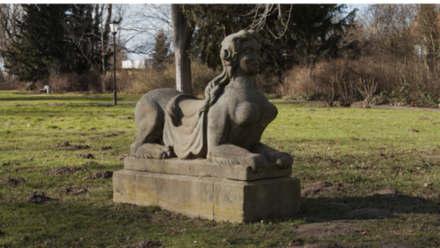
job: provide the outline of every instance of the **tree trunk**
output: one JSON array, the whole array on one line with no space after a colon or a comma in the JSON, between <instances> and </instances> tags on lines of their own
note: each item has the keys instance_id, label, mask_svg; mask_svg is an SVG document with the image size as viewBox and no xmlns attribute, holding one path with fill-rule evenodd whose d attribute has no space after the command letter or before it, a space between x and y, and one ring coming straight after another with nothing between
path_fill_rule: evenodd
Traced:
<instances>
[{"instance_id":1,"label":"tree trunk","mask_svg":"<svg viewBox=\"0 0 440 248\"><path fill-rule=\"evenodd\" d=\"M176 68L176 89L184 93L187 93L192 95L191 74L190 60L188 52L189 52L192 34L193 32L188 25L182 13L178 4L172 4L172 17L173 35L174 49Z\"/></svg>"}]
</instances>

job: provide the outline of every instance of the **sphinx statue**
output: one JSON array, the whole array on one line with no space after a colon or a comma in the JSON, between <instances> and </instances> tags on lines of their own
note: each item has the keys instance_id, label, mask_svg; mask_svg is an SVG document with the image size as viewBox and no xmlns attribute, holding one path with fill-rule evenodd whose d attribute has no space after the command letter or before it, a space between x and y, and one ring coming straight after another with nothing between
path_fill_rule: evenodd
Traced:
<instances>
[{"instance_id":1,"label":"sphinx statue","mask_svg":"<svg viewBox=\"0 0 440 248\"><path fill-rule=\"evenodd\" d=\"M266 99L264 95L257 89L255 76L259 73L260 58L259 53L260 48L259 35L256 31L248 30L243 30L228 36L223 40L220 55L223 67L222 73L211 81L205 89L205 99L201 100L191 95L182 93L172 89L157 89L149 92L140 99L135 108L135 121L138 127L136 139L130 148L130 155L135 157L165 159L175 157L182 159L203 158L216 164L237 165L242 165L257 173L263 171L266 165L275 164L281 169L291 166L293 162L292 156L287 153L278 151L260 142L263 132L270 122L274 120L278 112L276 107Z\"/></svg>"}]
</instances>

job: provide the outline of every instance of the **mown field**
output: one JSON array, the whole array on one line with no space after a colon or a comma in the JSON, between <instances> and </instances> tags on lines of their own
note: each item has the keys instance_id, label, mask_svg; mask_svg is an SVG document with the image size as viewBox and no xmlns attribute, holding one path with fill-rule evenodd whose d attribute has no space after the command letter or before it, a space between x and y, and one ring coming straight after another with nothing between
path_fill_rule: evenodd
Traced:
<instances>
[{"instance_id":1,"label":"mown field","mask_svg":"<svg viewBox=\"0 0 440 248\"><path fill-rule=\"evenodd\" d=\"M262 142L294 155L293 176L300 178L303 190L301 213L287 218L268 218L245 224L235 224L190 218L163 210L155 206L144 207L127 204L115 204L112 200L112 182L108 175L123 168L123 159L135 137L137 128L133 120L134 105L103 105L102 102L112 103L112 95L89 95L75 94L43 96L34 96L12 92L0 92L0 247L120 247L143 241L151 247L161 246L170 247L292 247L329 242L337 247L440 247L440 112L378 109L344 108L329 108L322 105L300 104L276 104L280 115L267 127ZM350 227L354 229L339 236L320 237L299 233L308 224L318 225L323 223ZM121 95L119 102L135 102L141 97L137 95Z\"/></svg>"}]
</instances>

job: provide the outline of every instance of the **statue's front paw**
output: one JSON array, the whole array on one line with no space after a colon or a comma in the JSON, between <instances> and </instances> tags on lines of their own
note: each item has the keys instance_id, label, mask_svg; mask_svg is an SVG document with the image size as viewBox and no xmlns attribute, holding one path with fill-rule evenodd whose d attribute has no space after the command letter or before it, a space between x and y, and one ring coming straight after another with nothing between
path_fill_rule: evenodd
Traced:
<instances>
[{"instance_id":1,"label":"statue's front paw","mask_svg":"<svg viewBox=\"0 0 440 248\"><path fill-rule=\"evenodd\" d=\"M260 154L251 154L247 156L245 161L245 165L251 167L253 172L258 173L262 172L268 163L267 159L262 155Z\"/></svg>"},{"instance_id":2,"label":"statue's front paw","mask_svg":"<svg viewBox=\"0 0 440 248\"><path fill-rule=\"evenodd\" d=\"M162 159L166 159L171 157L171 152L170 148L163 146L159 146L161 147L157 147L149 152L152 158Z\"/></svg>"},{"instance_id":3,"label":"statue's front paw","mask_svg":"<svg viewBox=\"0 0 440 248\"><path fill-rule=\"evenodd\" d=\"M288 153L284 152L280 152L280 154L277 160L276 159L276 163L280 169L284 169L287 168L293 164L293 157Z\"/></svg>"},{"instance_id":4,"label":"statue's front paw","mask_svg":"<svg viewBox=\"0 0 440 248\"><path fill-rule=\"evenodd\" d=\"M140 158L146 158L163 159L170 158L171 156L171 149L167 147L157 144L145 143L139 147L133 155L134 156Z\"/></svg>"}]
</instances>

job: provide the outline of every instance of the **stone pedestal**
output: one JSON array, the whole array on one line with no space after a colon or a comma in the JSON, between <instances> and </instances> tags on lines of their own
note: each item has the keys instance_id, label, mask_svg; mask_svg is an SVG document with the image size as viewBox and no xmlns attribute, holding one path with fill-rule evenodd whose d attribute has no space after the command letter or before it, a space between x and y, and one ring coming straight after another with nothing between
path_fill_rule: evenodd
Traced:
<instances>
[{"instance_id":1,"label":"stone pedestal","mask_svg":"<svg viewBox=\"0 0 440 248\"><path fill-rule=\"evenodd\" d=\"M240 222L249 221L270 216L291 216L299 211L300 203L300 180L290 177L291 168L281 170L271 165L259 175L242 166L217 165L203 160L188 160L168 159L164 160L133 158L128 157L124 162L124 170L113 172L114 202L129 203L140 205L156 205L167 210L184 214L191 217L198 217L220 221Z\"/></svg>"}]
</instances>

